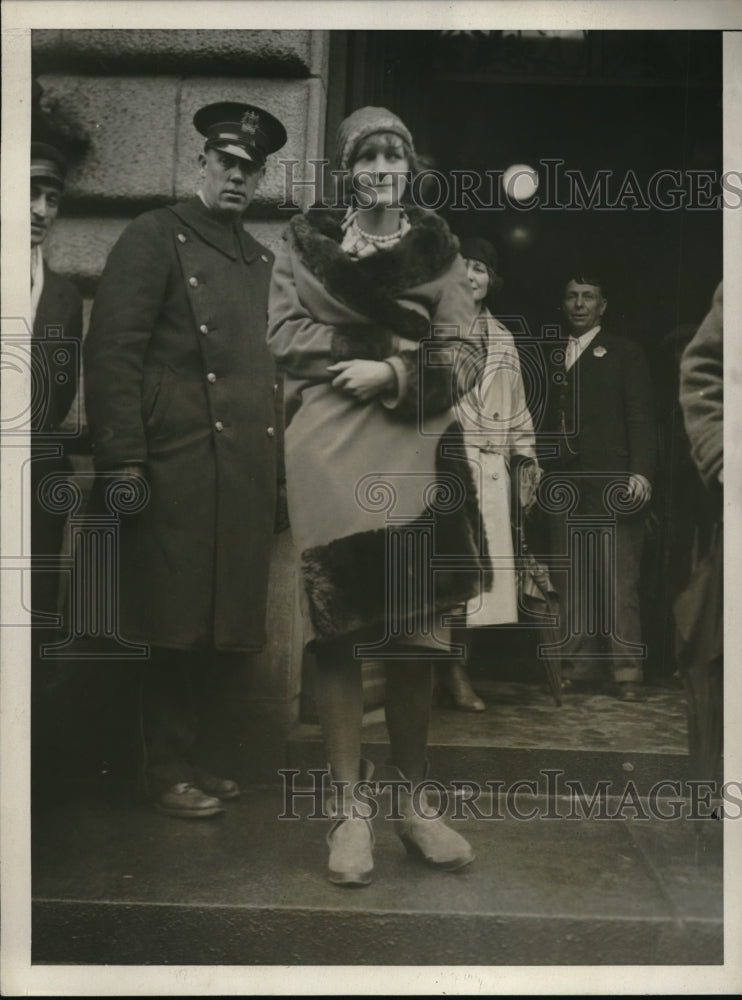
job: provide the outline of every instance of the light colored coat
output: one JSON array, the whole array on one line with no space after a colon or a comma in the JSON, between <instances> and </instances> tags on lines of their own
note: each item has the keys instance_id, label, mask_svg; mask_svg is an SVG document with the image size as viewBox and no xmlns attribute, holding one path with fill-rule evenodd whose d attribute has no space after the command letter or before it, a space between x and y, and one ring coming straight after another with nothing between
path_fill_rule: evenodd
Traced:
<instances>
[{"instance_id":1,"label":"light colored coat","mask_svg":"<svg viewBox=\"0 0 742 1000\"><path fill-rule=\"evenodd\" d=\"M432 594L419 587L415 598L438 612L453 608L477 592L486 575L486 543L481 536L478 510L453 406L458 396L458 346L468 352L469 344L456 338L467 333L476 315L458 248L445 223L432 213L410 210L411 231L393 248L355 262L340 249L342 230L332 213L315 209L292 220L285 248L277 255L270 294L268 344L285 376L286 433L285 442L287 488L292 531L300 556L306 603L307 640L330 640L372 632L375 640L391 627L389 603L389 522L412 533L424 524L434 524L434 555L470 559L471 571L437 571ZM334 375L326 370L333 362L357 358L389 361L398 377L395 395L362 403L331 385ZM436 365L419 364L433 327L443 328ZM415 605L404 624L414 631L421 608ZM454 501L446 512L446 489L454 482ZM401 570L414 574L416 567L404 564Z\"/></svg>"},{"instance_id":2,"label":"light colored coat","mask_svg":"<svg viewBox=\"0 0 742 1000\"><path fill-rule=\"evenodd\" d=\"M472 333L484 342L486 355L477 384L459 403L460 420L464 429L467 455L471 464L480 499L480 503L494 574L492 589L467 603L467 626L482 626L517 622L516 578L511 526L510 460L515 454L535 459L535 436L522 376L520 359L512 334L485 309Z\"/></svg>"}]
</instances>

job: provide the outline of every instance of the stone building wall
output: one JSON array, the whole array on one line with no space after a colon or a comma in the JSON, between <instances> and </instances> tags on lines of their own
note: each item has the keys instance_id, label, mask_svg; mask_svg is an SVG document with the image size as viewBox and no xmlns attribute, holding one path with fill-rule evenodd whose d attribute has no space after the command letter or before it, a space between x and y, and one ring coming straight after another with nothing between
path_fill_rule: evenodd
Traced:
<instances>
[{"instance_id":1,"label":"stone building wall","mask_svg":"<svg viewBox=\"0 0 742 1000\"><path fill-rule=\"evenodd\" d=\"M285 221L277 207L283 199L283 170L277 157L297 160L296 178L302 177L304 161L323 155L329 39L329 32L250 30L61 30L34 30L32 37L33 70L44 90L43 106L87 146L70 165L64 209L49 240L47 254L51 266L76 281L87 298L91 297L111 246L129 220L143 211L193 194L198 178L196 159L204 141L192 125L193 112L200 106L219 100L240 100L261 105L281 119L289 135L286 147L270 159L266 176L248 215L250 232L273 249L278 244Z\"/></svg>"}]
</instances>

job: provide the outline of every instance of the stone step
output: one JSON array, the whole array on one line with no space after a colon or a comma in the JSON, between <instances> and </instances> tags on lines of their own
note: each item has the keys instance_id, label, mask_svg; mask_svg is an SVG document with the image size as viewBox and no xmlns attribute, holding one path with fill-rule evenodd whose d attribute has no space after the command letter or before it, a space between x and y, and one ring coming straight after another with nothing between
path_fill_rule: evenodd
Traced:
<instances>
[{"instance_id":1,"label":"stone step","mask_svg":"<svg viewBox=\"0 0 742 1000\"><path fill-rule=\"evenodd\" d=\"M277 819L286 806L278 788L255 788L225 806L225 815L209 820L185 821L162 816L147 806L87 797L37 810L33 822L33 963L236 965L443 965L714 964L722 962L722 822L614 819L546 820L551 801L535 799L541 818L523 823L505 810L501 820L454 820L452 824L470 840L477 860L461 874L439 873L406 856L390 822L376 818L375 878L371 886L360 890L339 890L325 879L327 821ZM306 816L310 804L303 800L296 811Z\"/></svg>"},{"instance_id":2,"label":"stone step","mask_svg":"<svg viewBox=\"0 0 742 1000\"><path fill-rule=\"evenodd\" d=\"M646 701L634 703L622 702L603 694L573 694L566 697L559 708L548 693L533 685L500 682L475 684L488 706L484 713L468 713L442 708L433 709L429 734L430 776L444 783L467 780L483 784L499 780L507 789L517 781L536 781L542 794L565 792L564 781L579 781L588 790L607 780L613 794L621 795L630 781L643 796L662 781L681 782L687 778L685 701L680 689L648 688ZM302 772L326 766L319 725L301 724L289 736L287 754L288 766ZM388 755L388 741L382 709L367 713L363 730L363 752L379 769ZM561 772L548 786L543 771Z\"/></svg>"}]
</instances>

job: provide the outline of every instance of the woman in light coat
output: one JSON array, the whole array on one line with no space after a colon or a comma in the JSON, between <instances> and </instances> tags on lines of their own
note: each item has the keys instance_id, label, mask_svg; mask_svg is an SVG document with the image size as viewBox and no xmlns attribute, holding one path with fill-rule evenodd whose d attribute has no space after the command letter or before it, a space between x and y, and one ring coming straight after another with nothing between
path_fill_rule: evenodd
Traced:
<instances>
[{"instance_id":1,"label":"woman in light coat","mask_svg":"<svg viewBox=\"0 0 742 1000\"><path fill-rule=\"evenodd\" d=\"M477 486L493 571L493 587L467 603L467 627L490 626L517 622L516 577L511 527L511 464L529 473L520 477L529 487L521 500L527 505L533 501L539 473L535 460L535 436L522 376L520 358L512 335L492 314L488 305L502 286L495 248L487 241L477 236L461 239L461 251L479 315L471 334L480 352L477 384L460 402L458 410L465 435L467 453ZM450 662L442 669L442 681L456 708L465 711L482 711L486 706L472 688L464 660Z\"/></svg>"},{"instance_id":2,"label":"woman in light coat","mask_svg":"<svg viewBox=\"0 0 742 1000\"><path fill-rule=\"evenodd\" d=\"M457 242L439 216L400 202L416 169L412 135L396 115L382 108L361 108L340 124L336 157L353 190L348 211L315 208L293 218L275 264L270 298L268 344L285 376L286 425L285 452L290 520L300 558L307 639L317 656L316 696L335 793L332 809L335 821L328 835L330 880L341 886L365 886L371 879L373 838L368 808L353 798L358 781L370 778L370 765L361 759L362 659L383 659L386 667L386 714L394 778L403 781L397 830L407 849L439 869L458 870L474 859L468 843L413 794L427 773L426 748L432 681L431 657L447 654L449 635L440 616L478 593L488 583L488 565L470 469L453 407L459 397L458 356L474 350L466 335L477 316ZM468 563L469 572L446 568L453 558Z\"/></svg>"}]
</instances>

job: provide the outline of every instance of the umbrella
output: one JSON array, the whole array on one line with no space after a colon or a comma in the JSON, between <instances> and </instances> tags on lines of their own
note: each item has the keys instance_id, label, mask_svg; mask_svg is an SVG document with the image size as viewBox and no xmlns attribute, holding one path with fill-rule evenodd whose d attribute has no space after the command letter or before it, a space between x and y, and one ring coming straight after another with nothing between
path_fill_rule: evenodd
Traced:
<instances>
[{"instance_id":1,"label":"umbrella","mask_svg":"<svg viewBox=\"0 0 742 1000\"><path fill-rule=\"evenodd\" d=\"M557 706L562 704L561 694L562 686L560 659L549 651L561 640L557 624L559 620L559 601L558 594L551 581L547 567L535 557L529 549L524 526L534 508L539 479L535 461L523 456L515 456L511 461L511 523L515 556L518 604L521 619L542 628L544 642L538 646L538 654L543 664L551 693Z\"/></svg>"},{"instance_id":2,"label":"umbrella","mask_svg":"<svg viewBox=\"0 0 742 1000\"><path fill-rule=\"evenodd\" d=\"M520 553L516 558L516 565L518 596L518 606L522 615L529 623L538 624L543 631L544 643L538 646L538 654L543 664L550 690L557 706L562 704L561 694L562 686L560 659L550 653L550 647L556 644L560 637L557 624L559 613L559 602L558 595L550 579L547 568L528 551L526 541L522 539L516 551Z\"/></svg>"}]
</instances>

